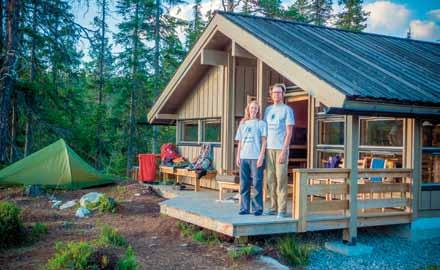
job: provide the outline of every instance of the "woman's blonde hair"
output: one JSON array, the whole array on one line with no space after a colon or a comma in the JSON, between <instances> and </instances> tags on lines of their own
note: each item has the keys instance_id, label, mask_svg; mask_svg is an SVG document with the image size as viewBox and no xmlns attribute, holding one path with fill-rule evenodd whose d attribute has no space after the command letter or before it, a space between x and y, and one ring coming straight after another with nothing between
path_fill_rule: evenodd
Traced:
<instances>
[{"instance_id":1,"label":"woman's blonde hair","mask_svg":"<svg viewBox=\"0 0 440 270\"><path fill-rule=\"evenodd\" d=\"M257 101L255 100L251 100L247 105L245 109L244 115L244 119L243 117L242 122L243 122L247 120L251 119L250 116L250 107L253 103L254 104L258 107L258 111L256 115L257 120L258 119L261 119L261 109Z\"/></svg>"}]
</instances>

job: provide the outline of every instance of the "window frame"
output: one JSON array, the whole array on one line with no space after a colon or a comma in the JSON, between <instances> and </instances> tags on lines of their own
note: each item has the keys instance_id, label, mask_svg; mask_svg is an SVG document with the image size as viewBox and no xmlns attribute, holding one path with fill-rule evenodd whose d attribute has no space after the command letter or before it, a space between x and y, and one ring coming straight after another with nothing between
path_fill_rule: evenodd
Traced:
<instances>
[{"instance_id":1,"label":"window frame","mask_svg":"<svg viewBox=\"0 0 440 270\"><path fill-rule=\"evenodd\" d=\"M178 144L200 144L199 136L200 134L200 126L199 121L195 120L181 120L183 121L179 121L180 128ZM186 141L185 138L185 125L189 125L187 124L193 124L197 125L197 135L196 140L192 141Z\"/></svg>"},{"instance_id":2,"label":"window frame","mask_svg":"<svg viewBox=\"0 0 440 270\"><path fill-rule=\"evenodd\" d=\"M423 154L431 154L434 152L440 152L440 146L424 146L423 139L424 134L423 125L424 122L431 122L434 120L432 119L422 119L421 122L422 123L421 128L422 143L421 144L421 155L420 165L423 171ZM430 187L436 187L434 188L440 187L440 182L425 182L425 180L423 177L423 172L421 176L421 184L423 188L423 186ZM431 123L434 125L440 125L440 121L437 123Z\"/></svg>"},{"instance_id":3,"label":"window frame","mask_svg":"<svg viewBox=\"0 0 440 270\"><path fill-rule=\"evenodd\" d=\"M202 123L202 132L201 143L217 144L220 145L221 143L222 136L221 131L222 131L221 120L220 118L215 118L217 119L213 119L203 120ZM218 124L220 129L219 132L220 132L219 137L219 141L207 141L206 138L206 125L208 124Z\"/></svg>"}]
</instances>

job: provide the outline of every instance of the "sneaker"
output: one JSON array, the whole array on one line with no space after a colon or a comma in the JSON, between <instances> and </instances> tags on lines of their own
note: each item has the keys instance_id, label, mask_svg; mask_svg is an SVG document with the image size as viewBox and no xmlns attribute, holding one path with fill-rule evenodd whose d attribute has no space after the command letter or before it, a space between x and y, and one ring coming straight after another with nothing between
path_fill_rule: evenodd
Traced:
<instances>
[{"instance_id":1,"label":"sneaker","mask_svg":"<svg viewBox=\"0 0 440 270\"><path fill-rule=\"evenodd\" d=\"M256 211L253 213L255 217L256 216L261 216L262 215L262 211L260 210L261 211Z\"/></svg>"},{"instance_id":2,"label":"sneaker","mask_svg":"<svg viewBox=\"0 0 440 270\"><path fill-rule=\"evenodd\" d=\"M276 211L274 210L268 210L264 212L264 215L268 215L266 216L271 215L276 215Z\"/></svg>"},{"instance_id":3,"label":"sneaker","mask_svg":"<svg viewBox=\"0 0 440 270\"><path fill-rule=\"evenodd\" d=\"M286 212L280 212L277 214L277 218L286 218L287 217Z\"/></svg>"},{"instance_id":4,"label":"sneaker","mask_svg":"<svg viewBox=\"0 0 440 270\"><path fill-rule=\"evenodd\" d=\"M238 214L241 215L248 215L249 213L249 211L241 210L240 210Z\"/></svg>"}]
</instances>

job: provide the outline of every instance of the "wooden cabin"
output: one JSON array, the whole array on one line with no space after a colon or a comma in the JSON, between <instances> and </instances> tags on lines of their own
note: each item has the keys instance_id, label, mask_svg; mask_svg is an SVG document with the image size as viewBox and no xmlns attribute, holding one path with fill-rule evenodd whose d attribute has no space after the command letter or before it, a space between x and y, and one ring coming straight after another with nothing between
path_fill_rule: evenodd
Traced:
<instances>
[{"instance_id":1,"label":"wooden cabin","mask_svg":"<svg viewBox=\"0 0 440 270\"><path fill-rule=\"evenodd\" d=\"M285 103L293 108L296 120L289 159L289 181L294 184L292 218L297 221L295 231L342 228L347 232L346 240L356 239L356 227L389 224L408 223L419 217L440 216L440 44L365 33L360 33L254 16L217 12L184 60L148 114L150 124L176 125L176 143L184 156L191 158L197 156L201 143L208 142L214 145L215 168L219 174L234 170L234 136L247 102L255 98L264 109L270 102L269 86L280 81L288 85ZM337 209L345 213L341 219L319 219L323 212ZM324 169L330 157L342 157L342 168ZM201 182L202 187L218 189L215 179ZM373 159L383 160L383 168L371 169ZM315 223L306 217L316 216ZM379 211L367 214L373 208Z\"/></svg>"}]
</instances>

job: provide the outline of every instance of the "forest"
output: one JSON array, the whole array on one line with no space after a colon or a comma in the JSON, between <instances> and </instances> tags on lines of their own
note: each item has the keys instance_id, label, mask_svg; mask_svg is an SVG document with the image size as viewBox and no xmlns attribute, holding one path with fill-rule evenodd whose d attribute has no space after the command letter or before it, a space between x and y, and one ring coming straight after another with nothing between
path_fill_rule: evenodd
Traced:
<instances>
[{"instance_id":1,"label":"forest","mask_svg":"<svg viewBox=\"0 0 440 270\"><path fill-rule=\"evenodd\" d=\"M83 158L96 168L110 174L127 175L134 164L138 153L158 152L161 144L175 141L175 128L171 126L154 126L147 124L146 115L154 102L209 21L215 11L202 12L202 1L160 0L0 0L0 89L0 169L62 138ZM290 1L270 0L221 0L221 10L297 21L355 31L362 31L366 26L366 21L369 14L362 9L362 0L340 0L336 3L331 0L302 0ZM92 6L98 11L87 25L80 24L72 6L78 5L85 10ZM193 14L187 20L173 14L172 8L190 5ZM115 29L109 27L109 20L116 17L120 20ZM89 46L86 53L77 45L85 40ZM333 10L334 4L339 4L338 13ZM178 35L184 28L184 38Z\"/></svg>"}]
</instances>

